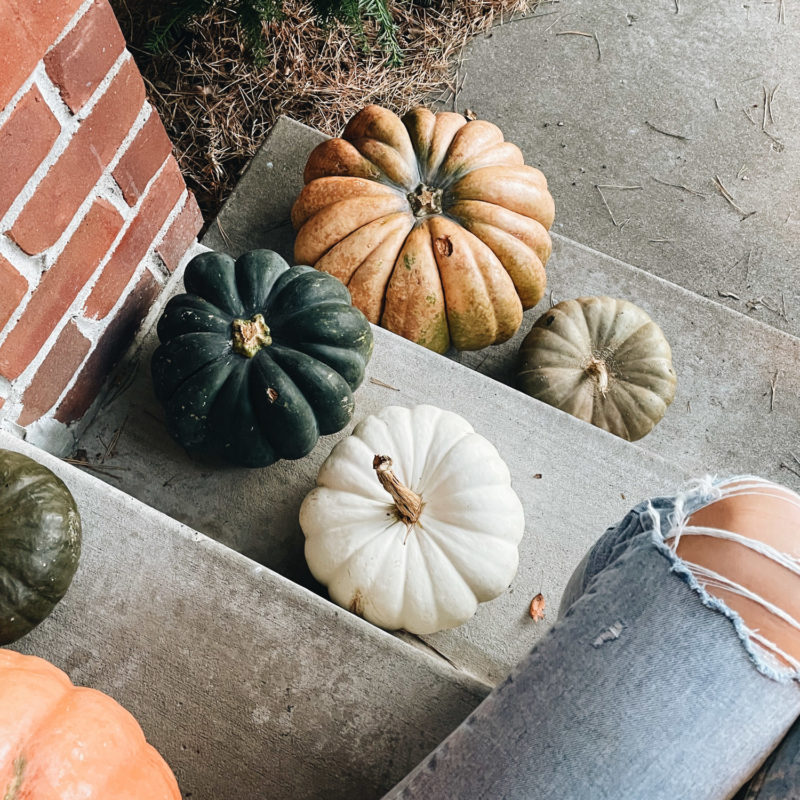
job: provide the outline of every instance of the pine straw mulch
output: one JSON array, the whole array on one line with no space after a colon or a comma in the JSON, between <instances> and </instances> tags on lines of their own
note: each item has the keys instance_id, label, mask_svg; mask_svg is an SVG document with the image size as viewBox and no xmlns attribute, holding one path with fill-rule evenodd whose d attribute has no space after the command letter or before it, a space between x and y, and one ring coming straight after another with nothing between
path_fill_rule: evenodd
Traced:
<instances>
[{"instance_id":1,"label":"pine straw mulch","mask_svg":"<svg viewBox=\"0 0 800 800\"><path fill-rule=\"evenodd\" d=\"M461 62L463 46L472 38L537 4L528 0L443 0L428 8L417 0L394 3L398 40L406 55L401 66L391 67L380 52L368 52L351 31L339 23L327 24L314 17L309 4L295 0L284 2L285 18L265 26L266 50L262 67L255 66L229 11L221 5L189 24L185 35L167 54L155 56L141 49L161 5L147 0L112 0L117 16L148 87L149 95L173 140L180 165L207 221L214 217L278 116L286 115L332 135L338 134L348 119L367 103L378 103L401 113L413 105L439 98L456 100L467 73Z\"/></svg>"}]
</instances>

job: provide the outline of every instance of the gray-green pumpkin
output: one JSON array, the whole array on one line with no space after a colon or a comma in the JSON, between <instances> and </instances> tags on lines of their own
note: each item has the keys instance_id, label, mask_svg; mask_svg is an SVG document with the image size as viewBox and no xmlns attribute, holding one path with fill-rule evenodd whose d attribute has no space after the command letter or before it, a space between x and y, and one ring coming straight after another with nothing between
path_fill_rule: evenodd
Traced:
<instances>
[{"instance_id":1,"label":"gray-green pumpkin","mask_svg":"<svg viewBox=\"0 0 800 800\"><path fill-rule=\"evenodd\" d=\"M353 392L362 381L374 345L370 326L362 312L352 306L348 289L334 277L307 266L290 266L277 254L268 250L253 250L235 260L226 254L209 252L196 256L186 267L184 278L186 293L170 299L156 329L161 343L152 357L151 368L155 393L165 408L168 431L186 450L214 455L243 466L264 467L280 459L297 459L309 453L321 435L339 431L350 421L354 408Z\"/></svg>"},{"instance_id":2,"label":"gray-green pumpkin","mask_svg":"<svg viewBox=\"0 0 800 800\"><path fill-rule=\"evenodd\" d=\"M558 303L537 320L520 347L516 385L523 392L620 437L632 441L642 438L661 420L674 397L677 379L672 363L671 348L659 326L639 307L625 300L603 296L579 298Z\"/></svg>"},{"instance_id":3,"label":"gray-green pumpkin","mask_svg":"<svg viewBox=\"0 0 800 800\"><path fill-rule=\"evenodd\" d=\"M74 498L61 480L47 468L27 456L12 451L0 450L0 645L10 644L29 632L48 616L67 591L78 565L81 546L81 521Z\"/></svg>"}]
</instances>

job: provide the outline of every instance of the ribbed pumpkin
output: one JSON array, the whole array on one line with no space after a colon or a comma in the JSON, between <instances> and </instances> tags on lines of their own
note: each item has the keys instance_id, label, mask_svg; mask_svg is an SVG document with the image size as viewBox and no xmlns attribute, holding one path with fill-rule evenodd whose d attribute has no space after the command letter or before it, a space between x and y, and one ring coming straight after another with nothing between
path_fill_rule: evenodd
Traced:
<instances>
[{"instance_id":1,"label":"ribbed pumpkin","mask_svg":"<svg viewBox=\"0 0 800 800\"><path fill-rule=\"evenodd\" d=\"M416 108L402 118L379 106L369 105L348 122L342 137L323 142L311 153L304 172L305 186L292 209L292 220L296 229L295 260L332 274L349 287L354 303L373 322L435 351L444 352L451 344L459 350L473 350L508 340L521 324L523 309L534 306L543 296L546 281L544 266L551 252L550 228L555 210L544 174L526 164L518 147L505 141L500 128L484 120L467 121L462 115Z\"/></svg>"},{"instance_id":2,"label":"ribbed pumpkin","mask_svg":"<svg viewBox=\"0 0 800 800\"><path fill-rule=\"evenodd\" d=\"M267 250L254 250L235 260L228 255L210 252L195 257L186 267L184 281L187 293L170 299L156 329L162 345L154 352L151 366L156 395L165 407L169 432L187 450L213 454L247 467L262 467L281 459L298 459L312 450L320 435L340 431L350 420L354 407L353 391L362 382L373 344L371 329L363 314L351 305L349 293L340 282L307 266L290 267L279 255Z\"/></svg>"},{"instance_id":3,"label":"ribbed pumpkin","mask_svg":"<svg viewBox=\"0 0 800 800\"><path fill-rule=\"evenodd\" d=\"M558 303L537 320L520 347L517 386L525 393L630 441L642 438L662 419L675 394L677 378L672 364L671 349L662 331L643 309L625 300L602 296L579 298Z\"/></svg>"},{"instance_id":4,"label":"ribbed pumpkin","mask_svg":"<svg viewBox=\"0 0 800 800\"><path fill-rule=\"evenodd\" d=\"M143 732L133 716L110 697L93 689L74 687L65 673L43 659L0 649L0 796L5 800L160 800L180 800L181 796L175 777L157 751L146 742Z\"/></svg>"},{"instance_id":5,"label":"ribbed pumpkin","mask_svg":"<svg viewBox=\"0 0 800 800\"><path fill-rule=\"evenodd\" d=\"M47 617L66 592L77 569L81 546L81 523L77 507L71 493L60 479L47 468L23 454L0 449L0 644L8 644L22 637Z\"/></svg>"},{"instance_id":6,"label":"ribbed pumpkin","mask_svg":"<svg viewBox=\"0 0 800 800\"><path fill-rule=\"evenodd\" d=\"M388 406L360 422L351 435L337 444L320 469L316 487L305 497L300 510L300 524L306 538L305 555L313 576L327 586L332 600L377 625L418 634L431 633L462 624L475 614L479 604L497 597L510 586L518 567L518 546L524 531L524 508L511 485L510 471L494 446L456 413L428 405L411 407Z\"/></svg>"}]
</instances>

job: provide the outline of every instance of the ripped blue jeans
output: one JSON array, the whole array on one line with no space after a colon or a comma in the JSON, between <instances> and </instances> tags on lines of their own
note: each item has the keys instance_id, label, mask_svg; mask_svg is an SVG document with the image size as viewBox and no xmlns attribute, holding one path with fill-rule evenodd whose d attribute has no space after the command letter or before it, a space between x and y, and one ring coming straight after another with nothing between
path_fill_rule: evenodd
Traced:
<instances>
[{"instance_id":1,"label":"ripped blue jeans","mask_svg":"<svg viewBox=\"0 0 800 800\"><path fill-rule=\"evenodd\" d=\"M796 671L781 663L753 637L736 613L708 594L666 542L677 534L693 512L718 498L729 481L705 480L677 496L656 498L633 508L620 523L607 530L577 568L565 591L559 620L512 673L428 758L386 796L396 800L727 800L742 791L736 800L787 800L800 798L800 726L786 735L800 714L800 690ZM766 760L766 767L747 788L742 788Z\"/></svg>"}]
</instances>

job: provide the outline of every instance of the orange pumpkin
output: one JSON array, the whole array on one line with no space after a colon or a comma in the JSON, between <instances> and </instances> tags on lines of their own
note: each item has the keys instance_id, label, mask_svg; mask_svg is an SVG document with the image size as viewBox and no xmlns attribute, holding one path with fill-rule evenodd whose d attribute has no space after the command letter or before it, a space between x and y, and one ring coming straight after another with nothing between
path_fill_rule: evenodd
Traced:
<instances>
[{"instance_id":1,"label":"orange pumpkin","mask_svg":"<svg viewBox=\"0 0 800 800\"><path fill-rule=\"evenodd\" d=\"M144 734L133 716L107 695L93 689L74 687L65 673L43 659L0 649L0 796L5 800L95 800L180 800L181 796L176 780L161 756L145 741Z\"/></svg>"},{"instance_id":2,"label":"orange pumpkin","mask_svg":"<svg viewBox=\"0 0 800 800\"><path fill-rule=\"evenodd\" d=\"M543 173L525 163L519 148L505 140L498 126L483 120L468 121L459 114L415 108L402 118L373 104L360 111L347 125L342 137L326 141L312 151L304 171L305 186L292 209L292 220L297 231L294 260L333 274L348 286L354 303L372 322L440 353L452 345L461 350L473 350L508 340L521 324L523 310L539 302L545 290L545 265L552 248L548 231L554 218L554 205Z\"/></svg>"}]
</instances>

